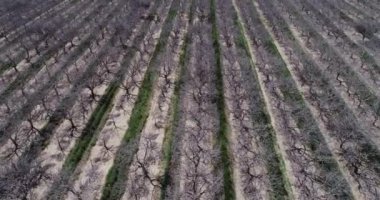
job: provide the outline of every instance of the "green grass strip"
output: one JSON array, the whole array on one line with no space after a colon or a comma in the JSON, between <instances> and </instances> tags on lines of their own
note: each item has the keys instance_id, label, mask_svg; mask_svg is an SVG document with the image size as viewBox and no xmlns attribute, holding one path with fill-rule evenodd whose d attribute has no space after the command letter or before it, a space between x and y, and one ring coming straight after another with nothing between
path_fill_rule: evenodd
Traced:
<instances>
[{"instance_id":1,"label":"green grass strip","mask_svg":"<svg viewBox=\"0 0 380 200\"><path fill-rule=\"evenodd\" d=\"M223 78L221 58L221 51L219 41L219 34L216 19L216 7L215 0L211 0L210 10L211 14L210 14L212 26L212 37L215 54L216 64L216 78L217 100L217 107L219 114L219 118L220 126L218 132L217 142L220 147L221 155L220 165L222 166L223 170L223 177L224 185L223 183L224 193L224 198L228 200L237 198L234 189L234 184L232 176L231 162L229 150L229 142L228 138L229 130L229 125L227 121L227 116L225 110L224 90L223 83Z\"/></svg>"},{"instance_id":2,"label":"green grass strip","mask_svg":"<svg viewBox=\"0 0 380 200\"><path fill-rule=\"evenodd\" d=\"M150 62L139 91L135 105L133 108L130 119L128 123L128 129L124 136L122 144L116 155L113 165L109 171L106 178L106 182L102 192L102 200L120 199L123 193L125 188L124 184L127 179L127 173L129 165L132 161L132 157L138 150L138 142L140 134L143 129L149 114L155 81L157 77L157 74L159 55L167 45L167 41L169 37L171 28L174 20L177 15L177 9L179 1L176 1L172 6L164 23L164 27L154 51ZM131 150L128 157L124 157L125 150Z\"/></svg>"},{"instance_id":3,"label":"green grass strip","mask_svg":"<svg viewBox=\"0 0 380 200\"><path fill-rule=\"evenodd\" d=\"M273 191L270 192L270 199L292 199L291 189L291 185L286 175L286 170L284 162L282 157L280 151L276 145L277 143L277 139L275 133L271 124L271 120L267 110L265 109L265 105L263 105L263 109L260 115L253 117L254 121L263 123L268 125L268 134L263 135L264 144L270 160L267 161L267 168L270 173L269 174L270 183ZM253 60L252 56L249 49L249 44L244 34L244 28L242 24L239 19L238 15L235 11L235 24L238 28L239 32L236 42L238 47L244 50L250 61L251 69L253 69L256 67L252 60ZM272 48L273 53L277 51L276 47L272 45L268 45ZM258 80L258 77L254 69L252 74L255 74L255 79ZM259 88L261 94L263 94L262 88Z\"/></svg>"},{"instance_id":4,"label":"green grass strip","mask_svg":"<svg viewBox=\"0 0 380 200\"><path fill-rule=\"evenodd\" d=\"M122 148L126 146L130 146L134 140L141 132L149 115L149 111L151 106L151 99L153 95L152 89L153 89L155 77L155 73L153 71L149 66L145 75L140 89L138 94L136 102L131 114L131 117L128 123L128 129L123 138ZM107 174L105 186L104 186L101 199L107 199L105 200L114 199L118 199L122 193L122 192L116 192L116 194L112 194L115 190L117 191L117 185L114 187L117 182L125 182L127 177L123 169L127 166L124 166L123 158L119 155L122 155L118 153L116 157L113 165ZM159 45L155 46L159 47ZM157 48L155 49L161 49Z\"/></svg>"},{"instance_id":5,"label":"green grass strip","mask_svg":"<svg viewBox=\"0 0 380 200\"><path fill-rule=\"evenodd\" d=\"M174 133L175 129L178 125L180 117L180 99L181 95L180 94L183 84L184 84L183 79L186 70L185 68L185 64L188 58L187 53L188 45L190 41L189 34L188 32L181 51L179 60L179 64L180 68L179 76L176 82L170 108L170 125L166 127L165 132L165 136L163 146L163 166L164 174L161 180L161 193L160 198L161 200L165 199L165 193L168 186L170 182L170 162L172 158L173 140Z\"/></svg>"},{"instance_id":6,"label":"green grass strip","mask_svg":"<svg viewBox=\"0 0 380 200\"><path fill-rule=\"evenodd\" d=\"M82 135L77 140L75 145L68 155L64 163L61 174L62 175L60 185L55 186L49 193L49 199L62 199L60 192L62 191L65 186L65 183L68 183L77 166L82 159L85 154L92 146L96 144L97 135L100 133L101 129L105 123L107 118L107 114L112 107L112 103L115 96L119 88L117 82L115 81L107 88L105 96L103 95L98 105L93 113L90 118L86 126L83 131Z\"/></svg>"},{"instance_id":7,"label":"green grass strip","mask_svg":"<svg viewBox=\"0 0 380 200\"><path fill-rule=\"evenodd\" d=\"M93 137L100 132L101 126L98 124L104 124L106 120L108 111L112 108L112 103L115 96L119 88L117 83L113 82L108 88L106 94L102 98L99 103L94 112L91 116L82 134L77 141L74 147L70 152L63 166L63 169L73 172L76 168L76 167L82 158L87 149L88 149L91 142L93 146L96 141L95 141L97 137Z\"/></svg>"},{"instance_id":8,"label":"green grass strip","mask_svg":"<svg viewBox=\"0 0 380 200\"><path fill-rule=\"evenodd\" d=\"M1 75L6 71L16 66L16 64L11 62L7 62L3 63L0 61L0 75Z\"/></svg>"},{"instance_id":9,"label":"green grass strip","mask_svg":"<svg viewBox=\"0 0 380 200\"><path fill-rule=\"evenodd\" d=\"M170 113L170 121L167 126L165 130L165 136L163 146L163 165L162 163L164 173L161 182L161 191L160 198L161 200L165 199L165 194L167 189L171 182L170 171L174 145L173 141L176 127L178 127L180 116L180 111L181 89L183 88L184 82L183 78L186 72L186 63L189 57L187 53L189 44L191 40L190 37L191 33L187 32L184 43L182 47L179 59L179 76L175 83L175 86L171 102ZM192 24L193 19L194 7L194 1L191 2L189 17L189 25Z\"/></svg>"}]
</instances>

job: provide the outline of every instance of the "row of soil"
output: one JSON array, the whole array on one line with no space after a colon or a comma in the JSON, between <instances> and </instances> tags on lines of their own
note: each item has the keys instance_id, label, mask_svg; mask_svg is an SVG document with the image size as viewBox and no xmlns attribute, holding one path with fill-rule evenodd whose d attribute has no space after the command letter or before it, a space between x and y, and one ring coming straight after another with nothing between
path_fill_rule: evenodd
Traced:
<instances>
[{"instance_id":1,"label":"row of soil","mask_svg":"<svg viewBox=\"0 0 380 200\"><path fill-rule=\"evenodd\" d=\"M107 117L114 104L115 98L120 88L126 77L134 79L134 74L130 73L130 71L137 70L132 66L135 61L137 53L136 52L141 50L141 46L146 39L146 35L150 28L150 24L155 24L154 21L147 19L148 16L154 16L154 13L160 11L164 5L159 2L156 4L152 4L147 7L141 7L141 4L137 3L133 6L136 6L130 10L139 10L139 12L131 12L127 19L137 23L137 25L132 23L124 29L129 32L130 38L126 38L126 42L120 43L123 45L128 45L125 52L121 53L124 57L120 62L121 67L116 74L117 75L108 88L103 98L107 99L107 101L97 106L85 128L80 138L78 138L63 164L62 169L57 176L58 177L52 184L53 186L57 185L57 187L50 188L49 198L74 198L78 191L73 186L78 177L82 166L85 165L88 159L92 154L92 150L97 149L97 140L104 139L99 137L104 125L107 121ZM99 187L97 191L90 195L99 196ZM84 195L86 190L83 188ZM144 16L140 16L142 12ZM68 195L75 195L73 196L67 196ZM106 168L109 165L105 165ZM58 185L55 183L61 183Z\"/></svg>"},{"instance_id":2,"label":"row of soil","mask_svg":"<svg viewBox=\"0 0 380 200\"><path fill-rule=\"evenodd\" d=\"M12 32L16 29L20 27L25 26L32 21L39 18L44 15L50 11L53 11L58 8L67 3L67 1L63 1L50 0L42 4L38 1L26 2L24 4L12 6L9 11L5 11L4 15L0 17L2 38Z\"/></svg>"},{"instance_id":3,"label":"row of soil","mask_svg":"<svg viewBox=\"0 0 380 200\"><path fill-rule=\"evenodd\" d=\"M306 42L297 34L295 29L287 27L287 24L292 22L284 20L280 14L281 12L278 6L281 3L273 4L260 2L260 6L268 20L268 27L277 27L271 31L279 44L277 46L281 49L284 56L288 58L292 74L304 96L307 101L307 105L312 111L314 118L316 119L326 141L346 180L349 184L352 192L355 198L372 198L377 195L376 185L378 181L378 175L376 175L378 164L373 162L379 155L378 151L372 141L367 139L368 131L362 128L362 124L358 122L351 110L341 99L338 93L331 84L331 78L324 74L314 57L307 52ZM370 159L373 164L368 164Z\"/></svg>"},{"instance_id":4,"label":"row of soil","mask_svg":"<svg viewBox=\"0 0 380 200\"><path fill-rule=\"evenodd\" d=\"M222 58L224 70L225 88L226 93L225 96L231 129L231 133L230 137L232 150L232 156L234 159L234 180L236 196L237 199L249 199L272 198L277 199L289 196L285 186L287 183L281 168L281 157L276 151L275 145L276 141L276 137L274 133L264 100L262 92L249 49L247 40L244 36L244 30L236 12L232 1L223 1L217 5L220 32L219 37L222 44Z\"/></svg>"},{"instance_id":5,"label":"row of soil","mask_svg":"<svg viewBox=\"0 0 380 200\"><path fill-rule=\"evenodd\" d=\"M12 114L18 113L14 111L20 111L27 103L27 106L33 106L33 102L39 101L49 89L55 86L57 81L69 71L70 71L70 67L74 67L73 64L77 65L77 59L85 53L85 52L93 54L92 49L99 45L100 41L105 39L103 37L99 39L100 35L84 33L86 30L81 34L83 38L77 45L71 47L70 50L65 53L62 52L53 59L52 58L46 61L36 75L27 80L25 80L22 86L16 88L0 101L2 111L1 122L4 123L11 118ZM108 18L104 19L101 23L106 24L111 16L108 14ZM22 111L23 115L25 115L26 111ZM0 127L4 127L2 123ZM96 30L94 30L95 34Z\"/></svg>"},{"instance_id":6,"label":"row of soil","mask_svg":"<svg viewBox=\"0 0 380 200\"><path fill-rule=\"evenodd\" d=\"M43 18L36 22L31 23L28 27L24 27L22 30L18 31L18 35L12 39L8 38L6 44L1 47L0 60L4 61L0 66L0 74L9 76L22 70L26 67L19 66L20 62L24 60L31 62L34 57L40 56L57 43L66 43L76 34L70 32L75 24L81 23L85 18L88 23L90 17L86 14L102 5L104 6L107 3L100 3L96 1L88 2L84 1L79 4L67 4L67 6L59 10L55 10L58 14L49 17ZM78 11L82 11L83 15L77 15ZM99 5L96 8L95 5Z\"/></svg>"},{"instance_id":7,"label":"row of soil","mask_svg":"<svg viewBox=\"0 0 380 200\"><path fill-rule=\"evenodd\" d=\"M47 124L42 129L37 129L33 126L32 130L36 135L32 142L31 146L27 145L22 148L26 148L25 153L18 160L16 166L22 166L28 163L30 164L45 147L53 136L52 133L63 120L70 119L68 110L74 105L76 101L81 101L82 105L90 104L95 101L99 100L96 94L91 94L94 92L102 89L96 89L101 87L112 76L112 73L105 73L105 70L101 68L96 67L101 64L100 60L105 54L109 48L105 47L101 52L99 49L93 51L95 55L99 53L99 60L94 60L90 58L87 62L80 61L77 67L80 69L86 69L86 72L78 79L74 82L69 84L65 83L72 89L64 96L61 95L55 96L54 90L50 95L52 102L48 101L47 106L51 107L45 111L48 112L51 108ZM29 167L31 168L24 171L17 169L10 169L16 175L23 176L33 170L33 164ZM89 111L83 110L78 110L84 114ZM91 87L91 93L84 91ZM66 77L63 81L63 83L67 82L69 78ZM46 106L42 101L41 107ZM93 81L98 78L100 80ZM18 146L22 146L21 142ZM114 8L113 11L117 11ZM39 109L39 106L35 107Z\"/></svg>"},{"instance_id":8,"label":"row of soil","mask_svg":"<svg viewBox=\"0 0 380 200\"><path fill-rule=\"evenodd\" d=\"M169 199L204 199L223 198L224 194L223 187L224 180L223 175L224 171L223 167L219 166L220 160L220 144L217 137L220 129L220 113L218 111L217 101L219 101L216 89L218 81L216 75L217 69L215 55L214 42L212 34L213 26L212 19L213 5L213 1L195 1L190 10L191 16L189 19L190 24L188 34L183 51L182 62L183 72L182 80L184 80L183 85L179 86L179 101L177 106L178 119L173 120L173 139L171 147L172 151L170 164L166 170L164 190L165 194L162 198Z\"/></svg>"},{"instance_id":9,"label":"row of soil","mask_svg":"<svg viewBox=\"0 0 380 200\"><path fill-rule=\"evenodd\" d=\"M251 50L257 69L261 86L263 88L265 100L269 107L269 111L278 140L277 145L284 159L285 173L290 182L291 194L296 198L323 198L333 194L340 198L351 198L351 194L348 188L347 184L329 150L317 123L314 119L310 109L307 106L304 98L298 89L297 85L290 72L286 62L282 56L265 23L255 2L244 1L242 2L237 2L237 8L240 13L240 17L244 25ZM335 178L330 180L332 173Z\"/></svg>"},{"instance_id":10,"label":"row of soil","mask_svg":"<svg viewBox=\"0 0 380 200\"><path fill-rule=\"evenodd\" d=\"M2 135L2 142L8 141L13 147L15 142L12 139L18 138L17 143L22 144L24 149L28 147L28 140L30 142L36 134L42 132L43 127L47 124L49 120L54 118L53 114L59 106L61 101L71 95L70 90L79 90L78 86L72 82L79 80L78 79L83 81L76 84L87 86L83 80L88 80L92 78L90 73L95 71L93 66L97 66L98 60L95 59L97 54L105 51L101 47L107 44L108 39L104 39L99 45L99 48L93 51L87 49L88 45L95 44L94 38L98 37L95 32L86 38L86 42L80 45L74 52L79 54L74 54L71 58L75 60L70 60L66 63L64 65L67 69L66 73L60 73L50 77L48 70L44 71L50 78L52 82L51 84L41 88L22 109L12 114L10 123L9 121L3 130L5 134ZM95 82L93 84L89 84L89 89L93 90ZM111 19L110 14L107 19L102 22L107 24L107 21ZM75 59L81 59L78 65ZM54 81L58 81L55 84ZM22 142L23 140L27 143Z\"/></svg>"},{"instance_id":11,"label":"row of soil","mask_svg":"<svg viewBox=\"0 0 380 200\"><path fill-rule=\"evenodd\" d=\"M299 17L291 2L284 4L286 10L292 12L293 20L288 20L293 30L298 32L299 37L303 40L303 47L313 58L320 68L326 72L326 76L333 82L336 89L353 112L360 123L368 132L368 137L371 138L379 147L378 138L379 138L380 124L379 120L380 116L380 103L378 90L376 88L380 85L372 79L374 84L369 84L365 81L366 77L361 76L361 72L356 70L351 63L349 63L343 58L341 53L328 44L329 40L325 42L323 37L316 32L316 30L310 30L310 27L307 22ZM286 13L282 12L285 17Z\"/></svg>"},{"instance_id":12,"label":"row of soil","mask_svg":"<svg viewBox=\"0 0 380 200\"><path fill-rule=\"evenodd\" d=\"M2 104L16 90L21 90L25 84L32 78L49 62L57 62L69 53L76 45L74 42L80 43L82 37L88 36L89 31L95 29L97 24L102 24L102 20L105 20L110 8L111 2L108 3L103 3L95 7L96 4L93 4L88 11L89 16L95 15L90 22L83 20L87 17L84 15L72 24L68 23L64 29L60 29L57 31L64 30L66 32L62 32L66 38L62 38L53 36L53 41L48 45L46 45L47 40L43 41L37 41L36 46L32 46L31 48L36 49L41 45L45 48L41 50L31 50L27 48L25 49L27 53L27 58L20 57L20 60L13 60L12 63L19 63L2 75L1 94ZM18 47L18 52L23 52L19 49ZM33 55L30 51L35 51Z\"/></svg>"},{"instance_id":13,"label":"row of soil","mask_svg":"<svg viewBox=\"0 0 380 200\"><path fill-rule=\"evenodd\" d=\"M161 34L164 36L170 33L167 42L159 41L158 46L164 47L152 61L153 68L156 69L154 81L156 81L152 89L152 95L147 118L143 128L140 134L140 138L137 152L133 156L133 160L130 164L128 172L125 191L122 199L159 199L161 190L161 178L164 171L163 167L166 163L164 155L164 140L168 140L165 130L170 122L170 113L169 108L173 95L175 85L174 84L177 79L178 72L179 56L180 50L183 44L183 38L186 33L187 23L187 18L190 2L181 1L178 8L171 10L172 16L175 20L173 24L172 30L166 30Z\"/></svg>"}]
</instances>

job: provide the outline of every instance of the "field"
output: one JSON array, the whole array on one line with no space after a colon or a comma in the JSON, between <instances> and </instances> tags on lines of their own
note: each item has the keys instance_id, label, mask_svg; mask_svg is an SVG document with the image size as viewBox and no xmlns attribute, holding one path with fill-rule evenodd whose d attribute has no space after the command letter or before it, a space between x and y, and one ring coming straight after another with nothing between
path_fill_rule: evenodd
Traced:
<instances>
[{"instance_id":1,"label":"field","mask_svg":"<svg viewBox=\"0 0 380 200\"><path fill-rule=\"evenodd\" d=\"M148 199L163 200L185 199L200 200L223 199L342 199L373 200L380 199L380 0L107 0L1 0L0 5L0 199L51 200L117 200Z\"/></svg>"}]
</instances>

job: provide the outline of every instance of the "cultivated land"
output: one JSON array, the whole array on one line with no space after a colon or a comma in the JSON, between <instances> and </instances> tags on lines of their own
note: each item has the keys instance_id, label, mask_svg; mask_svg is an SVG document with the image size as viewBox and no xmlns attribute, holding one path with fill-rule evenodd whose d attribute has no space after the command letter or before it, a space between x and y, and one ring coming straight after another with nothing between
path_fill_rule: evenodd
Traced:
<instances>
[{"instance_id":1,"label":"cultivated land","mask_svg":"<svg viewBox=\"0 0 380 200\"><path fill-rule=\"evenodd\" d=\"M0 199L56 200L63 199L77 200L184 199L204 200L215 199L339 199L380 200L380 0L129 0L1 0L0 5Z\"/></svg>"}]
</instances>

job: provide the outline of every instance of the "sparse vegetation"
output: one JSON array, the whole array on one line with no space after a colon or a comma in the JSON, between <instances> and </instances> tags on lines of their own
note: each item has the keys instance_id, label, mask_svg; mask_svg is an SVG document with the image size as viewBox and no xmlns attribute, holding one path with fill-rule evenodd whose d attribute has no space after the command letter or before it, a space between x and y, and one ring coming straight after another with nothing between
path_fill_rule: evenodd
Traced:
<instances>
[{"instance_id":1,"label":"sparse vegetation","mask_svg":"<svg viewBox=\"0 0 380 200\"><path fill-rule=\"evenodd\" d=\"M93 0L1 0L0 5L0 199L101 199L105 200L130 199L334 199L378 199L380 195L380 74L379 2L375 0L328 0L159 0L155 1Z\"/></svg>"}]
</instances>

